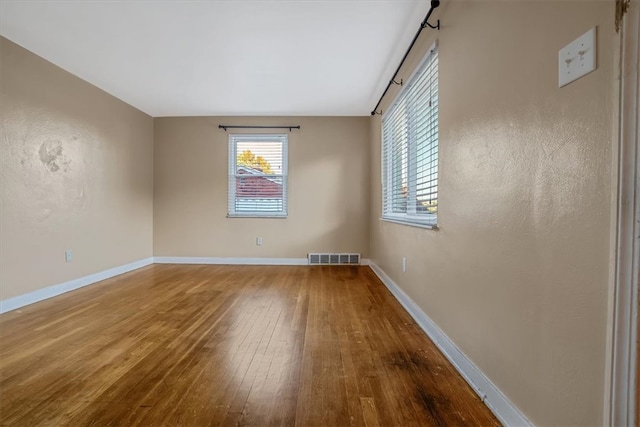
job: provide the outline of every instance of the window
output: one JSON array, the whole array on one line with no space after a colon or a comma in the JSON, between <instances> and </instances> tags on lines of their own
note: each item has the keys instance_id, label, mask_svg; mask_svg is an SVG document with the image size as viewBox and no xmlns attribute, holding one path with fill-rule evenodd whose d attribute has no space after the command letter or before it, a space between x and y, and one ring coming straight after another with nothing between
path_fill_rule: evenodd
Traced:
<instances>
[{"instance_id":1,"label":"window","mask_svg":"<svg viewBox=\"0 0 640 427\"><path fill-rule=\"evenodd\" d=\"M287 217L287 147L288 139L286 134L264 134L238 135L230 134L229 139L229 177L228 200L228 217Z\"/></svg>"},{"instance_id":2,"label":"window","mask_svg":"<svg viewBox=\"0 0 640 427\"><path fill-rule=\"evenodd\" d=\"M404 86L390 107L384 114L382 120L382 159L383 219L421 226L434 226L437 222L438 176L438 58L435 44L423 60L414 74Z\"/></svg>"}]
</instances>

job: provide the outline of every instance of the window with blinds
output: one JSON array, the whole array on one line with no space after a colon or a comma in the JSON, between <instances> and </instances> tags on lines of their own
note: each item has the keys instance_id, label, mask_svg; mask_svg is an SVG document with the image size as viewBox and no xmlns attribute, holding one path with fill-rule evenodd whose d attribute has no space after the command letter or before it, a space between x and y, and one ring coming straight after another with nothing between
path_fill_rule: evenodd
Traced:
<instances>
[{"instance_id":1,"label":"window with blinds","mask_svg":"<svg viewBox=\"0 0 640 427\"><path fill-rule=\"evenodd\" d=\"M438 186L438 63L437 48L435 44L423 60L382 118L382 161L383 219L416 225L433 226L437 224Z\"/></svg>"},{"instance_id":2,"label":"window with blinds","mask_svg":"<svg viewBox=\"0 0 640 427\"><path fill-rule=\"evenodd\" d=\"M244 135L230 134L229 139L229 177L228 200L228 217L287 217L287 149L288 139L286 134L254 134Z\"/></svg>"}]
</instances>

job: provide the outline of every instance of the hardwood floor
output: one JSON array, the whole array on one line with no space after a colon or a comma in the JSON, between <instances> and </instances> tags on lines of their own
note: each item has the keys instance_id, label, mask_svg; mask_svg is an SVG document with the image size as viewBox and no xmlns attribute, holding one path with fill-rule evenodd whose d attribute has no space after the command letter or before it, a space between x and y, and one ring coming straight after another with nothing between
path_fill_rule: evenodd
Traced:
<instances>
[{"instance_id":1,"label":"hardwood floor","mask_svg":"<svg viewBox=\"0 0 640 427\"><path fill-rule=\"evenodd\" d=\"M56 425L101 425L198 426L212 425L389 426L426 426L499 425L497 420L367 267L155 265L5 314L0 317L0 424L16 426Z\"/></svg>"}]
</instances>

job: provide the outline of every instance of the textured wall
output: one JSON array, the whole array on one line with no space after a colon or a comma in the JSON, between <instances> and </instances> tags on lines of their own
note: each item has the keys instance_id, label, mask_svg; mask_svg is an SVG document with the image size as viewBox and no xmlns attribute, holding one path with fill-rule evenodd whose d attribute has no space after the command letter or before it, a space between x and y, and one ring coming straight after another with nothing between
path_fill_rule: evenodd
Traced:
<instances>
[{"instance_id":1,"label":"textured wall","mask_svg":"<svg viewBox=\"0 0 640 427\"><path fill-rule=\"evenodd\" d=\"M0 115L1 121L0 170L0 301L5 299L152 256L153 136L153 119L148 116L5 39L0 37ZM64 249L73 250L73 261L65 264Z\"/></svg>"},{"instance_id":2,"label":"textured wall","mask_svg":"<svg viewBox=\"0 0 640 427\"><path fill-rule=\"evenodd\" d=\"M420 306L474 363L537 425L598 425L602 422L608 277L613 96L613 2L445 1L436 14L442 21L442 31L426 31L399 78L406 78L434 40L439 38L440 78L440 170L439 231L427 230L380 221L380 176L372 172L371 258ZM598 70L563 88L558 88L558 50L597 24L598 28ZM371 119L372 170L380 170L380 118ZM408 273L402 273L401 257L408 257ZM387 96L383 110L394 97Z\"/></svg>"},{"instance_id":3,"label":"textured wall","mask_svg":"<svg viewBox=\"0 0 640 427\"><path fill-rule=\"evenodd\" d=\"M309 252L359 252L367 257L369 245L368 207L369 203L369 119L365 117L288 117L266 118L244 117L187 117L181 118L155 118L154 256L252 257L280 257L303 258ZM269 125L282 124L301 125L301 129L289 133L289 216L285 219L227 218L228 158L228 133L218 129L218 124L241 125ZM263 236L263 246L256 246L255 238Z\"/></svg>"}]
</instances>

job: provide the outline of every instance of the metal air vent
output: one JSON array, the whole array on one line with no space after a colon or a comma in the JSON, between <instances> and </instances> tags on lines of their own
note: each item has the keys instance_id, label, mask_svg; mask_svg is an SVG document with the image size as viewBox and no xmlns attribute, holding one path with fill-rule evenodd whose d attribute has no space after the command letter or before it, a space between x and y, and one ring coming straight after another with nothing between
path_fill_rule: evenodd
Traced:
<instances>
[{"instance_id":1,"label":"metal air vent","mask_svg":"<svg viewBox=\"0 0 640 427\"><path fill-rule=\"evenodd\" d=\"M308 253L308 265L360 265L360 253Z\"/></svg>"}]
</instances>

